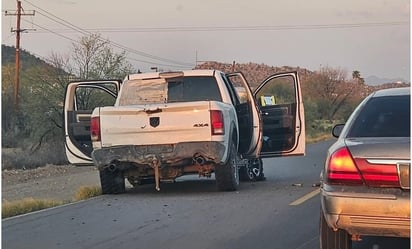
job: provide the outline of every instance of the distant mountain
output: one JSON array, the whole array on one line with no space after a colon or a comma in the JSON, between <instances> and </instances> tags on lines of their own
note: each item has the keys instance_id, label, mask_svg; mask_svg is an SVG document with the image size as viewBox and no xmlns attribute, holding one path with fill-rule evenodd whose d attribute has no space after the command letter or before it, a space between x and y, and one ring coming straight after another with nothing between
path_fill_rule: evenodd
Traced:
<instances>
[{"instance_id":1,"label":"distant mountain","mask_svg":"<svg viewBox=\"0 0 412 249\"><path fill-rule=\"evenodd\" d=\"M384 84L389 83L409 83L411 82L401 78L387 79L389 78L380 78L376 76L370 76L366 78L365 79L365 83L368 85L375 86Z\"/></svg>"}]
</instances>

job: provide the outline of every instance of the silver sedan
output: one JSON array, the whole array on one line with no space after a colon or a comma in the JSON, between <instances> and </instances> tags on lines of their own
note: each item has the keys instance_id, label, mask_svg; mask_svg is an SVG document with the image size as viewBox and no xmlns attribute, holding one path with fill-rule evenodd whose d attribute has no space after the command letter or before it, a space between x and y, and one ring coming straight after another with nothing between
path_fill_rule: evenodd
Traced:
<instances>
[{"instance_id":1,"label":"silver sedan","mask_svg":"<svg viewBox=\"0 0 412 249\"><path fill-rule=\"evenodd\" d=\"M394 88L377 91L365 98L357 107L345 124L334 126L332 133L338 139L328 150L324 168L321 175L320 249L343 249L351 248L352 240L358 240L363 236L377 236L410 237L410 88Z\"/></svg>"}]
</instances>

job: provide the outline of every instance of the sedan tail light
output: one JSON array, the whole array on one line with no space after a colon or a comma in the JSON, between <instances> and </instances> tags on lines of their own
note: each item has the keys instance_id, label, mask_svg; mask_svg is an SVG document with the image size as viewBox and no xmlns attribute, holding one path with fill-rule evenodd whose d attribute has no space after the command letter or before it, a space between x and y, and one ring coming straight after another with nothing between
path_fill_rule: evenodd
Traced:
<instances>
[{"instance_id":1,"label":"sedan tail light","mask_svg":"<svg viewBox=\"0 0 412 249\"><path fill-rule=\"evenodd\" d=\"M365 182L368 186L383 187L400 187L400 183L398 173L398 168L396 163L392 164L385 163L385 161L378 160L374 160L360 159L354 159L362 174L363 178Z\"/></svg>"},{"instance_id":2,"label":"sedan tail light","mask_svg":"<svg viewBox=\"0 0 412 249\"><path fill-rule=\"evenodd\" d=\"M333 153L329 159L327 167L327 182L330 184L343 184L358 185L362 185L363 183L361 175L349 151L345 146Z\"/></svg>"},{"instance_id":3,"label":"sedan tail light","mask_svg":"<svg viewBox=\"0 0 412 249\"><path fill-rule=\"evenodd\" d=\"M341 184L360 185L365 184L372 187L400 187L397 164L388 164L380 160L370 160L363 158L353 158L349 150L345 146L332 154L328 162L327 175L327 182L330 184Z\"/></svg>"}]
</instances>

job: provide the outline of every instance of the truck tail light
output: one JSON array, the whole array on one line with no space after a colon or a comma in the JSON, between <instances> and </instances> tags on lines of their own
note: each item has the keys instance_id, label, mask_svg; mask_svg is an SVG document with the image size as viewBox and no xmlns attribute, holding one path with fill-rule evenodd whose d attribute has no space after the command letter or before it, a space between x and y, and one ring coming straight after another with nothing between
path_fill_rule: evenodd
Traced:
<instances>
[{"instance_id":1,"label":"truck tail light","mask_svg":"<svg viewBox=\"0 0 412 249\"><path fill-rule=\"evenodd\" d=\"M223 114L222 111L216 110L212 110L210 111L211 127L211 134L214 135L223 135L225 134Z\"/></svg>"},{"instance_id":2,"label":"truck tail light","mask_svg":"<svg viewBox=\"0 0 412 249\"><path fill-rule=\"evenodd\" d=\"M91 134L91 138L92 142L96 142L101 141L100 123L100 118L98 117L92 117L91 120L91 124L90 128Z\"/></svg>"},{"instance_id":3,"label":"truck tail light","mask_svg":"<svg viewBox=\"0 0 412 249\"><path fill-rule=\"evenodd\" d=\"M344 147L332 153L328 161L327 170L327 177L326 181L330 184L343 184L358 185L362 185L363 181L360 173L349 151L346 147Z\"/></svg>"}]
</instances>

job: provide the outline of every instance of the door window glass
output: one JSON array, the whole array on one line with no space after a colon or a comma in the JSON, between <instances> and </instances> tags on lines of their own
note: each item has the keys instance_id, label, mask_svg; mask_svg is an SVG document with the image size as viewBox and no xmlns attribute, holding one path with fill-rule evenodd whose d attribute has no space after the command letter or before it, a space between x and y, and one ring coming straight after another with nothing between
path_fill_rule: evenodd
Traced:
<instances>
[{"instance_id":1,"label":"door window glass","mask_svg":"<svg viewBox=\"0 0 412 249\"><path fill-rule=\"evenodd\" d=\"M244 79L240 76L242 75L230 75L230 82L234 88L241 104L248 102L247 89L246 90L244 83Z\"/></svg>"},{"instance_id":2,"label":"door window glass","mask_svg":"<svg viewBox=\"0 0 412 249\"><path fill-rule=\"evenodd\" d=\"M115 84L111 83L101 83L103 84L89 85L79 85L76 90L75 95L75 110L92 110L97 107L106 106L113 106L116 100L117 88Z\"/></svg>"},{"instance_id":3,"label":"door window glass","mask_svg":"<svg viewBox=\"0 0 412 249\"><path fill-rule=\"evenodd\" d=\"M260 106L267 106L296 103L295 94L295 87L294 78L291 76L286 76L284 77L274 78L269 80L258 92L256 95L256 99Z\"/></svg>"}]
</instances>

